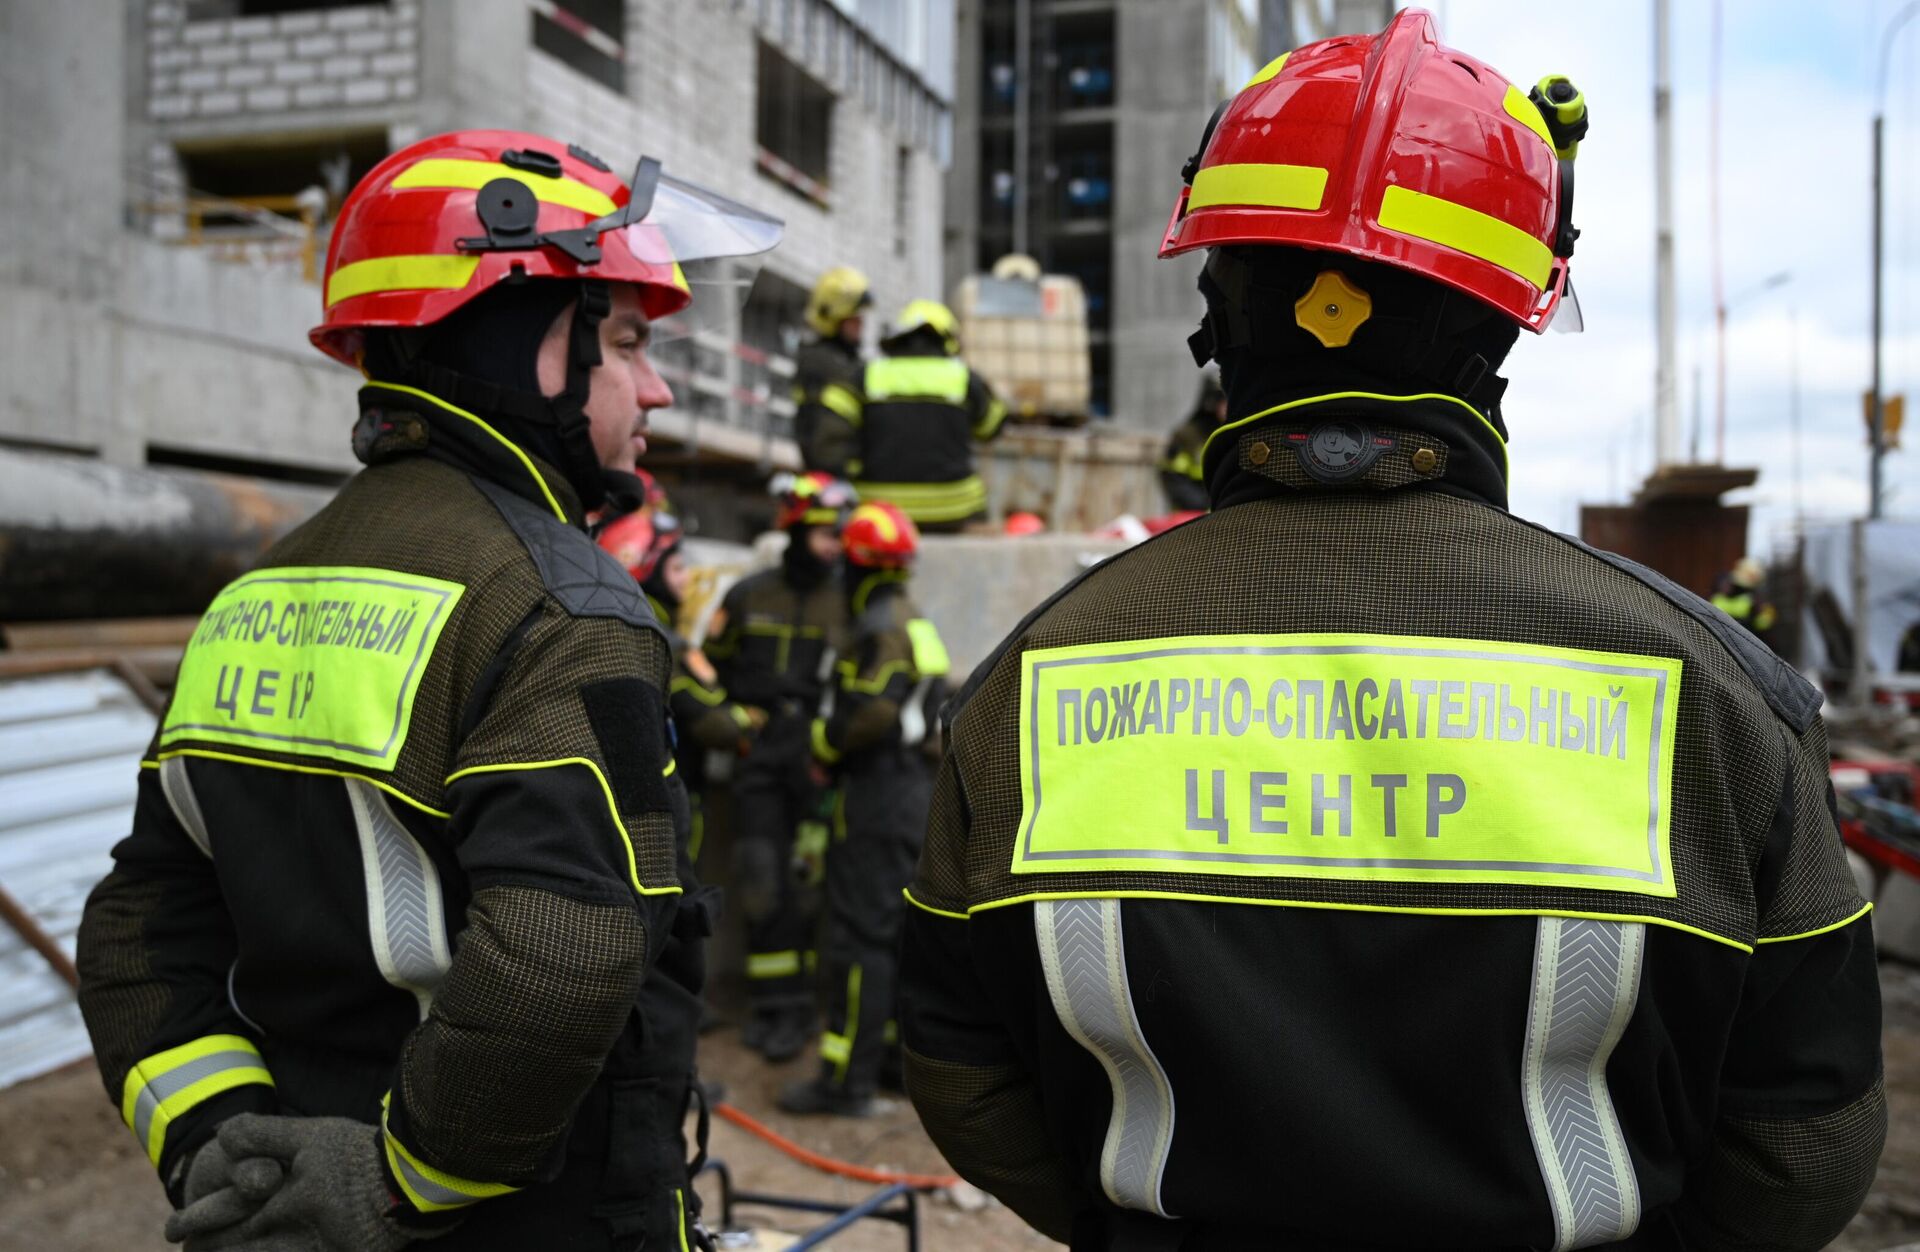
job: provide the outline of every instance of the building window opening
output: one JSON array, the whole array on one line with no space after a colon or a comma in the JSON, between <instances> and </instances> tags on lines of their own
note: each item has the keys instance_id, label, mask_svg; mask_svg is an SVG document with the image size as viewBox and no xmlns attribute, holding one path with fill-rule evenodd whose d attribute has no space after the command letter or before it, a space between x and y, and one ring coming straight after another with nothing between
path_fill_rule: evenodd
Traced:
<instances>
[{"instance_id":1,"label":"building window opening","mask_svg":"<svg viewBox=\"0 0 1920 1252\"><path fill-rule=\"evenodd\" d=\"M186 16L188 21L200 21L259 16L276 16L289 13L350 8L390 8L390 0L189 0L186 6Z\"/></svg>"},{"instance_id":2,"label":"building window opening","mask_svg":"<svg viewBox=\"0 0 1920 1252\"><path fill-rule=\"evenodd\" d=\"M828 88L764 42L759 45L757 75L757 122L758 164L761 170L824 206L827 202L831 149L830 143L834 96Z\"/></svg>"},{"instance_id":3,"label":"building window opening","mask_svg":"<svg viewBox=\"0 0 1920 1252\"><path fill-rule=\"evenodd\" d=\"M532 36L534 47L551 55L573 69L616 92L624 93L624 66L625 0L528 0L532 15Z\"/></svg>"},{"instance_id":4,"label":"building window opening","mask_svg":"<svg viewBox=\"0 0 1920 1252\"><path fill-rule=\"evenodd\" d=\"M909 223L912 218L912 179L911 150L905 146L897 147L894 175L894 230L893 249L896 256L906 257L908 249Z\"/></svg>"}]
</instances>

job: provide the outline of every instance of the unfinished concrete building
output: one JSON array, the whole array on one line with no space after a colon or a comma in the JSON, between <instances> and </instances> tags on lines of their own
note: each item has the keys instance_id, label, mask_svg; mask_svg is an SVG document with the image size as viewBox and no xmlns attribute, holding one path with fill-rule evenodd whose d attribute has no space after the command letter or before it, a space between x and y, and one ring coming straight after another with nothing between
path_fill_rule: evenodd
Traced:
<instances>
[{"instance_id":1,"label":"unfinished concrete building","mask_svg":"<svg viewBox=\"0 0 1920 1252\"><path fill-rule=\"evenodd\" d=\"M1392 6L1371 0L961 0L954 108L958 140L947 184L946 275L949 287L1010 251L1032 254L1045 270L1079 277L1088 299L1095 412L1126 428L1158 430L1174 426L1192 405L1199 378L1184 342L1203 312L1195 287L1199 256L1159 261L1156 252L1180 185L1179 169L1197 144L1209 114L1267 60L1303 41L1383 27Z\"/></svg>"},{"instance_id":2,"label":"unfinished concrete building","mask_svg":"<svg viewBox=\"0 0 1920 1252\"><path fill-rule=\"evenodd\" d=\"M332 217L352 183L391 150L438 130L481 126L534 130L584 144L621 169L650 154L670 170L786 218L789 230L737 322L679 345L665 360L679 403L657 423L663 456L745 476L790 460L788 379L804 293L820 269L845 262L867 270L883 307L938 289L940 166L950 140L951 0L128 0L122 5L0 5L0 133L6 137L0 208L10 226L0 241L0 443L96 455L123 464L182 465L328 482L355 468L347 440L356 377L312 351L304 335L321 313L317 275Z\"/></svg>"}]
</instances>

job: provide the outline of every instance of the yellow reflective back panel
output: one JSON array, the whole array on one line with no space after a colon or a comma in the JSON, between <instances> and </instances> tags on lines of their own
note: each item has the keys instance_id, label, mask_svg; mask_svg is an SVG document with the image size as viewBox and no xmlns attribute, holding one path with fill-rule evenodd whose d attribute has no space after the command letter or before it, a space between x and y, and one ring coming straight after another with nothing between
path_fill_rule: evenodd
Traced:
<instances>
[{"instance_id":1,"label":"yellow reflective back panel","mask_svg":"<svg viewBox=\"0 0 1920 1252\"><path fill-rule=\"evenodd\" d=\"M1676 895L1668 846L1674 727L1681 672L1679 660L1499 642L1338 634L1182 637L1033 650L1022 657L1020 710L1022 811L1011 868L1017 874L1129 871L1406 882L1515 884Z\"/></svg>"},{"instance_id":2,"label":"yellow reflective back panel","mask_svg":"<svg viewBox=\"0 0 1920 1252\"><path fill-rule=\"evenodd\" d=\"M159 735L162 748L182 741L213 742L340 761L371 770L391 770L406 740L414 698L431 655L463 589L453 582L376 568L346 567L290 567L255 571L228 585L208 608L185 651L173 700Z\"/></svg>"}]
</instances>

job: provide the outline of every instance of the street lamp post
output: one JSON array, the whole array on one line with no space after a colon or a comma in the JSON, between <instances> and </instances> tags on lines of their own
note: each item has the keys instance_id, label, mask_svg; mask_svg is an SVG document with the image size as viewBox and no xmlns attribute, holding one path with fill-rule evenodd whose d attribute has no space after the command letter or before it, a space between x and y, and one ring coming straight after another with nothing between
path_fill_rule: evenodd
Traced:
<instances>
[{"instance_id":1,"label":"street lamp post","mask_svg":"<svg viewBox=\"0 0 1920 1252\"><path fill-rule=\"evenodd\" d=\"M1903 26L1920 12L1920 0L1913 0L1898 12L1886 26L1880 44L1879 70L1876 80L1875 110L1872 122L1873 155L1872 162L1872 258L1870 432L1869 518L1877 520L1883 516L1884 400L1882 392L1883 272L1883 161L1886 84L1893 41Z\"/></svg>"}]
</instances>

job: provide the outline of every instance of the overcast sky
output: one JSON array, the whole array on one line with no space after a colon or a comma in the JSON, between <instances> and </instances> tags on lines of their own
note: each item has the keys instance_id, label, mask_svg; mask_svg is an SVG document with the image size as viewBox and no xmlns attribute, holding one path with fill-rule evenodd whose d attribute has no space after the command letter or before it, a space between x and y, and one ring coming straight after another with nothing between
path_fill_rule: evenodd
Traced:
<instances>
[{"instance_id":1,"label":"overcast sky","mask_svg":"<svg viewBox=\"0 0 1920 1252\"><path fill-rule=\"evenodd\" d=\"M1797 313L1802 426L1801 489L1810 521L1848 516L1864 508L1866 449L1860 397L1869 381L1871 115L1880 32L1902 0L1726 0L1721 121L1721 203L1724 282L1731 309L1727 337L1727 461L1761 468L1749 547L1762 555L1792 527L1795 459L1790 431L1793 326ZM1575 221L1582 231L1572 270L1589 329L1582 335L1523 335L1508 363L1513 507L1560 530L1576 528L1578 503L1623 499L1650 468L1654 357L1652 53L1651 0L1547 5L1525 0L1431 0L1445 43L1472 52L1524 87L1550 71L1571 75L1590 100L1594 126L1579 155ZM1690 435L1695 364L1702 370L1703 459L1713 459L1714 353L1708 200L1711 0L1672 0L1680 414ZM1920 231L1913 205L1920 167L1914 144L1920 112L1920 19L1914 20L1895 43L1887 100L1886 390L1914 392L1920 332ZM1909 431L1916 450L1887 456L1888 513L1920 517L1920 432ZM1794 276L1783 288L1741 299L1781 270Z\"/></svg>"}]
</instances>

